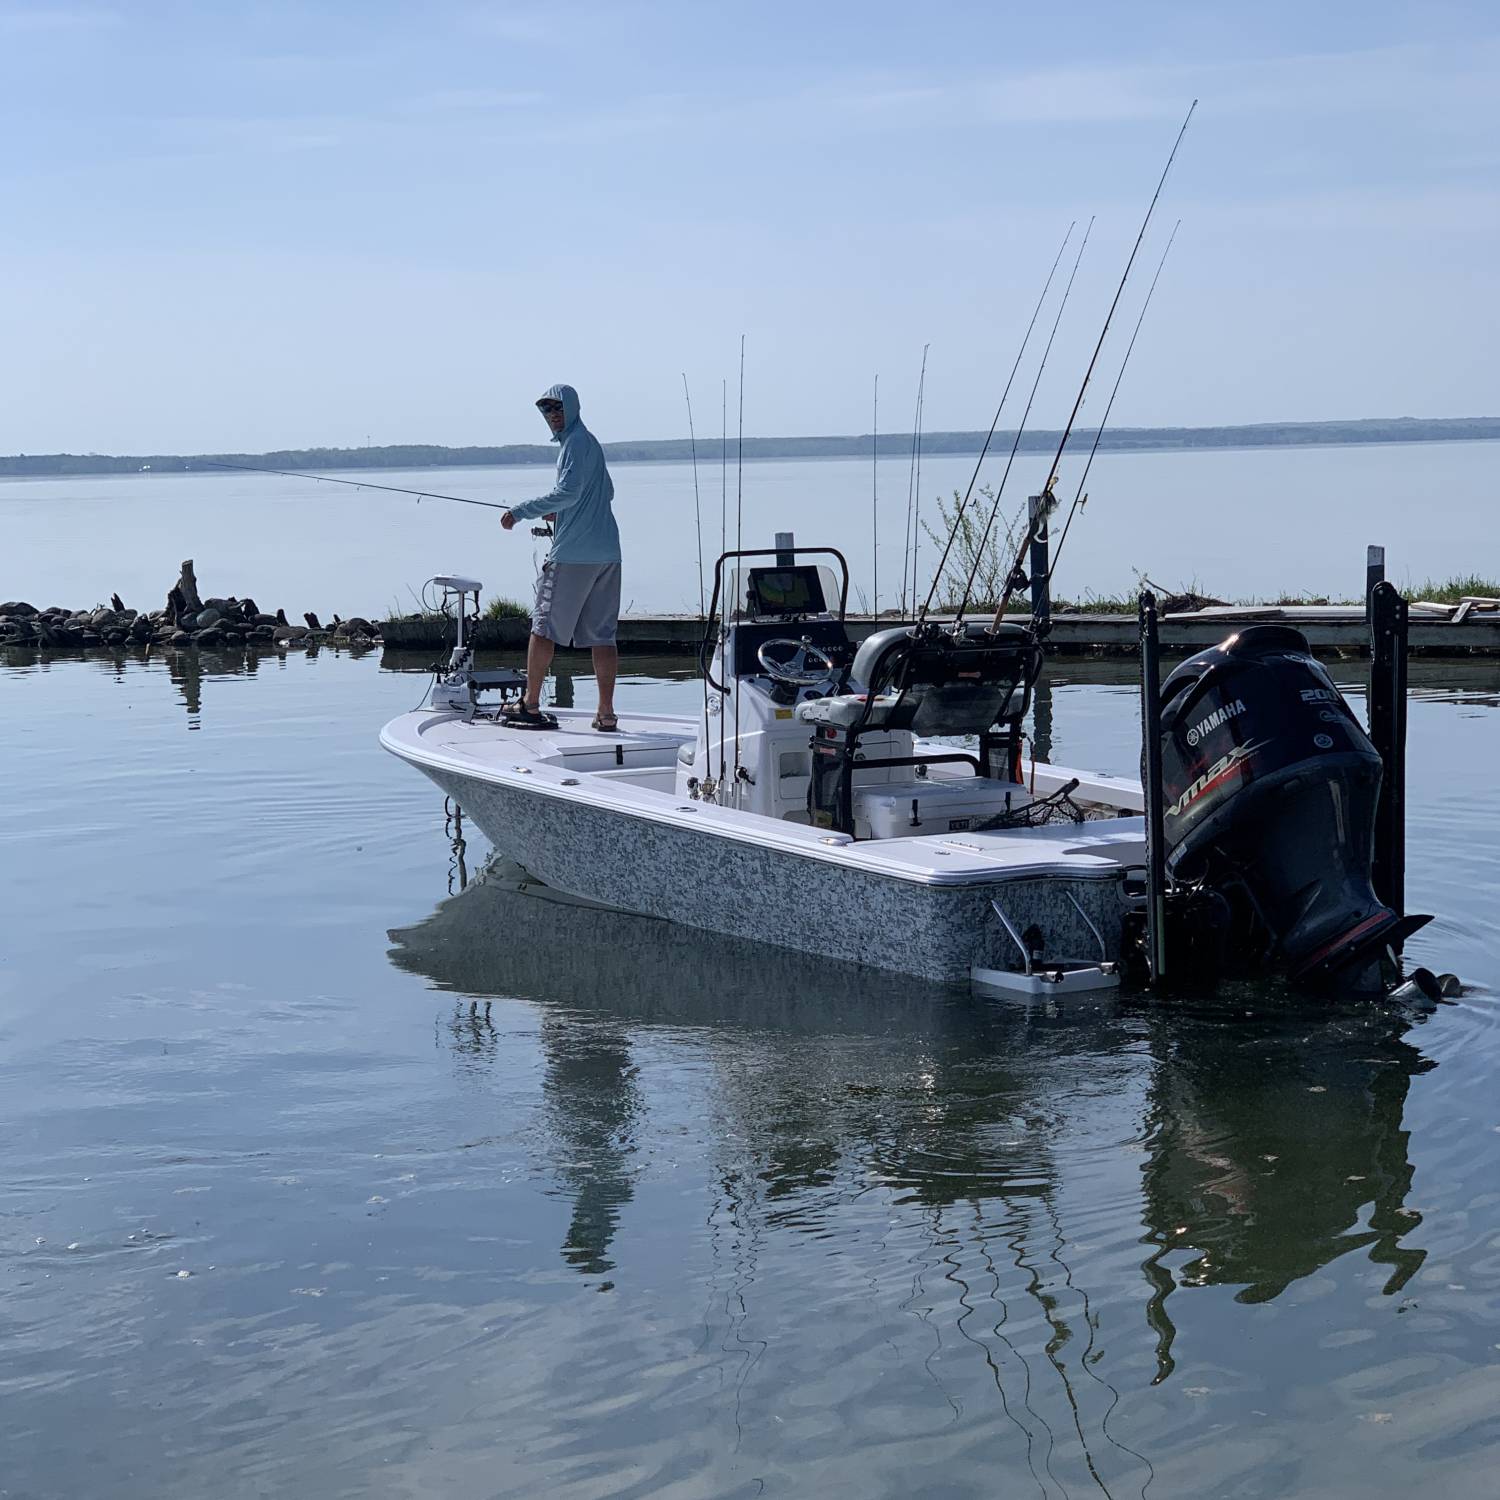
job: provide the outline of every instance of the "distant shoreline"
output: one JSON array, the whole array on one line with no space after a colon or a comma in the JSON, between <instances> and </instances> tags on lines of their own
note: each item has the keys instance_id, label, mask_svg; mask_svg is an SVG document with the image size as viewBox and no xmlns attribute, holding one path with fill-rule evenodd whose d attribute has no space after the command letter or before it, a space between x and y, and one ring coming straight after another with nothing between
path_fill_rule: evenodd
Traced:
<instances>
[{"instance_id":1,"label":"distant shoreline","mask_svg":"<svg viewBox=\"0 0 1500 1500\"><path fill-rule=\"evenodd\" d=\"M249 454L165 455L48 454L0 456L0 477L59 477L133 473L232 472L213 468L214 462L270 469L305 470L434 469L552 463L557 450L549 444L515 444L492 447L453 447L411 444L349 449L317 448ZM1158 452L1500 440L1500 417L1419 419L1409 418L1201 427L1118 428L1104 432L1100 452ZM870 458L872 436L772 437L728 441L730 456L749 459ZM604 443L606 455L615 463L688 461L694 454L688 438ZM920 450L926 456L978 453L986 435L980 432L923 433ZM876 450L881 457L908 457L912 449L911 433L880 433ZM1023 435L1019 451L1033 453L1055 449L1061 431L1034 430ZM711 466L722 453L722 438L712 435L698 444L698 460ZM1086 450L1095 442L1093 428L1073 433L1068 450ZM1008 452L1016 436L1013 430L995 432L991 450Z\"/></svg>"}]
</instances>

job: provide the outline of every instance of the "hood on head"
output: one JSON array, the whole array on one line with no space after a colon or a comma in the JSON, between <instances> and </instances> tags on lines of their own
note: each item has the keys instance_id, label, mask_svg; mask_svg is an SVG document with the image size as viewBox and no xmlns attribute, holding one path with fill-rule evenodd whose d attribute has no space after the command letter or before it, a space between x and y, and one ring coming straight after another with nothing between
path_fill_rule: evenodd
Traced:
<instances>
[{"instance_id":1,"label":"hood on head","mask_svg":"<svg viewBox=\"0 0 1500 1500\"><path fill-rule=\"evenodd\" d=\"M574 388L566 384L554 384L537 401L557 400L562 403L565 422L562 432L553 435L555 440L560 440L579 418L580 410L579 398Z\"/></svg>"}]
</instances>

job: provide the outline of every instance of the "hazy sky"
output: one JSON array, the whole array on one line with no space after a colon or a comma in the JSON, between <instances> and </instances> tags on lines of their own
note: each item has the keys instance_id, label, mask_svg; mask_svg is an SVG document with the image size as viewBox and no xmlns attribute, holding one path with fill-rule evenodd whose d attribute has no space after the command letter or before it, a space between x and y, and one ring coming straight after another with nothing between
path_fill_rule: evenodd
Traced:
<instances>
[{"instance_id":1,"label":"hazy sky","mask_svg":"<svg viewBox=\"0 0 1500 1500\"><path fill-rule=\"evenodd\" d=\"M1034 297L1069 219L1099 216L1035 419L1060 424L1171 141L1192 97L1201 99L1143 257L1148 270L1176 216L1184 222L1115 413L1122 425L1500 412L1500 10L1489 4L1007 5L996 3L653 3L39 4L0 0L0 452L209 450L418 441L460 444L543 439L531 400L556 379L579 387L587 420L606 439L683 433L682 370L692 381L701 431L718 431L721 377L729 376L732 425L738 334L747 333L747 433L868 432L872 376L881 373L882 428L909 426L921 345L930 341L928 427L987 425ZM1128 291L1117 357L1149 274Z\"/></svg>"}]
</instances>

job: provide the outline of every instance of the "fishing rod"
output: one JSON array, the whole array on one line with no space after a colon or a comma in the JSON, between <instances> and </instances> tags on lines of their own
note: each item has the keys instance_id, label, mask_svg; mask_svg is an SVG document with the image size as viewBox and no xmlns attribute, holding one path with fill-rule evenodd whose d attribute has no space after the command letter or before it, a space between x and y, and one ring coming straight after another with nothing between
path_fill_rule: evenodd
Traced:
<instances>
[{"instance_id":1,"label":"fishing rod","mask_svg":"<svg viewBox=\"0 0 1500 1500\"><path fill-rule=\"evenodd\" d=\"M200 459L196 461L204 466L338 484L415 496L419 503L424 498L442 500L504 510L510 510L510 505L422 490L416 490L379 484L367 481L355 481L297 472L275 470L247 465Z\"/></svg>"},{"instance_id":2,"label":"fishing rod","mask_svg":"<svg viewBox=\"0 0 1500 1500\"><path fill-rule=\"evenodd\" d=\"M1016 430L1011 450L993 499L991 511L984 530L974 551L972 562L954 622L955 629L962 622L1002 499L1004 490L1022 439L1050 353L1095 221L1091 216L1062 297L1020 422Z\"/></svg>"},{"instance_id":3,"label":"fishing rod","mask_svg":"<svg viewBox=\"0 0 1500 1500\"><path fill-rule=\"evenodd\" d=\"M914 416L911 461L909 472L908 504L903 537L903 571L901 595L901 612L904 619L907 612L907 596L908 566L914 563L914 525L913 502L918 490L918 478L920 466L920 441L922 409L925 386L925 371L930 345L924 343ZM912 601L914 605L916 582L912 576Z\"/></svg>"},{"instance_id":4,"label":"fishing rod","mask_svg":"<svg viewBox=\"0 0 1500 1500\"><path fill-rule=\"evenodd\" d=\"M700 594L700 615L704 617L706 630L706 600L704 586L702 529L698 469L696 455L696 442L690 394L686 373L682 374L690 434L697 543L697 557ZM710 752L709 691L707 675L702 676L703 722L702 744L706 757Z\"/></svg>"},{"instance_id":5,"label":"fishing rod","mask_svg":"<svg viewBox=\"0 0 1500 1500\"><path fill-rule=\"evenodd\" d=\"M998 630L1014 593L1025 578L1023 567L1028 551L1055 502L1052 493L1060 463L1120 299L1168 175L1197 104L1196 98L1192 103L1177 136L1147 210L1112 302L1058 446L1038 505L1030 519L1002 593L991 627L992 631Z\"/></svg>"},{"instance_id":6,"label":"fishing rod","mask_svg":"<svg viewBox=\"0 0 1500 1500\"><path fill-rule=\"evenodd\" d=\"M703 566L701 511L695 433L689 388L685 371L682 376L690 433L690 445L694 490L698 572L700 591L700 615L707 613Z\"/></svg>"},{"instance_id":7,"label":"fishing rod","mask_svg":"<svg viewBox=\"0 0 1500 1500\"><path fill-rule=\"evenodd\" d=\"M878 387L879 377L878 372L874 377L872 429L872 612L875 618L879 619L878 596Z\"/></svg>"},{"instance_id":8,"label":"fishing rod","mask_svg":"<svg viewBox=\"0 0 1500 1500\"><path fill-rule=\"evenodd\" d=\"M1165 263L1181 223L1179 218L1172 231L1143 304L1104 412L1056 548L1052 550L1052 555L1046 578L1048 589L1075 514L1085 506L1088 498L1084 488L1094 457L1097 452L1124 374Z\"/></svg>"},{"instance_id":9,"label":"fishing rod","mask_svg":"<svg viewBox=\"0 0 1500 1500\"><path fill-rule=\"evenodd\" d=\"M720 566L727 549L727 375L721 378L721 551ZM719 773L715 788L715 801L722 804L726 764L725 740L727 715L723 711L723 705L721 696L719 718ZM720 640L722 651L726 633L722 624L723 616L721 607L720 616ZM716 594L718 589L718 576L716 572Z\"/></svg>"},{"instance_id":10,"label":"fishing rod","mask_svg":"<svg viewBox=\"0 0 1500 1500\"><path fill-rule=\"evenodd\" d=\"M1076 225L1076 220L1070 224L1051 267L1025 333L964 497L957 510L948 538L918 619L919 624L925 620L954 542L958 534L983 462L1028 343L1059 263ZM916 580L914 567L913 584L915 594Z\"/></svg>"},{"instance_id":11,"label":"fishing rod","mask_svg":"<svg viewBox=\"0 0 1500 1500\"><path fill-rule=\"evenodd\" d=\"M737 553L742 551L743 455L744 373L746 336L742 333L740 345L739 373L737 456L736 543ZM745 774L741 758L740 715L741 689L737 683L734 702L734 724L735 756L734 781L734 807L740 809L742 802L742 785ZM735 618L737 624L740 616L741 587L738 561L736 565Z\"/></svg>"}]
</instances>

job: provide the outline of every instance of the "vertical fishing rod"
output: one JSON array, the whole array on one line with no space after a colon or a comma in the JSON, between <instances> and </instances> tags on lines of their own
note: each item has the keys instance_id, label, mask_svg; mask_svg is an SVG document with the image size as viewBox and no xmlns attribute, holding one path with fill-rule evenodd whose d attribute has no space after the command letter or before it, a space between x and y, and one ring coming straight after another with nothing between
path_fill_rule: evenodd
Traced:
<instances>
[{"instance_id":1,"label":"vertical fishing rod","mask_svg":"<svg viewBox=\"0 0 1500 1500\"><path fill-rule=\"evenodd\" d=\"M913 425L913 434L909 475L908 503L903 538L903 569L901 599L901 612L904 619L908 611L907 592L908 568L912 561L913 502L916 491L916 477L919 466L919 454L922 406L925 384L925 370L930 344L925 344L923 348ZM912 578L912 601L914 605L915 582Z\"/></svg>"},{"instance_id":2,"label":"vertical fishing rod","mask_svg":"<svg viewBox=\"0 0 1500 1500\"><path fill-rule=\"evenodd\" d=\"M727 550L727 377L721 377L721 558ZM726 726L721 693L719 720L719 772L715 790L715 800L722 804L723 798L723 787L726 770L726 753L725 742ZM721 603L720 610L720 632L721 652L726 641Z\"/></svg>"},{"instance_id":3,"label":"vertical fishing rod","mask_svg":"<svg viewBox=\"0 0 1500 1500\"><path fill-rule=\"evenodd\" d=\"M704 619L707 630L703 561L701 511L695 433L690 394L686 375L683 371L684 390L690 433L690 449L692 460L699 588L700 592L700 614ZM703 744L705 761L709 752L709 689L706 671L703 676L702 692L703 702Z\"/></svg>"},{"instance_id":4,"label":"vertical fishing rod","mask_svg":"<svg viewBox=\"0 0 1500 1500\"><path fill-rule=\"evenodd\" d=\"M875 620L879 619L878 596L878 387L879 377L878 372L874 378L874 388L872 426L872 610Z\"/></svg>"},{"instance_id":5,"label":"vertical fishing rod","mask_svg":"<svg viewBox=\"0 0 1500 1500\"><path fill-rule=\"evenodd\" d=\"M689 388L686 373L682 374L690 433L690 447L693 477L697 547L698 574L700 597L700 616L707 614L703 564L701 511L695 433Z\"/></svg>"},{"instance_id":6,"label":"vertical fishing rod","mask_svg":"<svg viewBox=\"0 0 1500 1500\"><path fill-rule=\"evenodd\" d=\"M913 480L916 503L912 508L912 603L916 604L916 554L922 545L922 417L927 410L927 351L925 346L922 350L922 377L921 390L916 391L916 470Z\"/></svg>"},{"instance_id":7,"label":"vertical fishing rod","mask_svg":"<svg viewBox=\"0 0 1500 1500\"><path fill-rule=\"evenodd\" d=\"M1032 515L1002 593L991 628L997 631L1014 593L1024 575L1023 564L1040 526L1052 507L1052 491L1057 479L1057 471L1117 307L1163 188L1197 104L1196 98L1187 113L1162 172L1121 278L1058 446L1042 496L1042 502Z\"/></svg>"},{"instance_id":8,"label":"vertical fishing rod","mask_svg":"<svg viewBox=\"0 0 1500 1500\"><path fill-rule=\"evenodd\" d=\"M918 624L925 620L953 544L959 532L982 465L1013 383L1059 263L1076 225L1076 220L1070 224L1052 264L1028 325L965 494L958 508L926 599L920 612ZM913 596L915 592L916 582L914 565Z\"/></svg>"},{"instance_id":9,"label":"vertical fishing rod","mask_svg":"<svg viewBox=\"0 0 1500 1500\"><path fill-rule=\"evenodd\" d=\"M743 447L744 374L745 336L742 332L740 350L739 376L737 458L736 550L742 552ZM743 768L741 760L740 720L741 684L735 676L735 720L734 729L735 747L734 806L738 808L741 802L741 775ZM741 583L739 570L743 565L743 559L736 559L735 619L739 620ZM726 674L725 681L731 680Z\"/></svg>"},{"instance_id":10,"label":"vertical fishing rod","mask_svg":"<svg viewBox=\"0 0 1500 1500\"><path fill-rule=\"evenodd\" d=\"M742 527L743 475L743 429L745 336L742 332L740 351L739 376L737 454L736 550L743 550Z\"/></svg>"},{"instance_id":11,"label":"vertical fishing rod","mask_svg":"<svg viewBox=\"0 0 1500 1500\"><path fill-rule=\"evenodd\" d=\"M1061 535L1052 555L1046 578L1049 589L1052 577L1075 514L1086 506L1087 498L1084 488L1094 457L1098 449L1145 316L1181 222L1180 218L1175 224L1149 288L1119 370L1082 474L1078 483Z\"/></svg>"},{"instance_id":12,"label":"vertical fishing rod","mask_svg":"<svg viewBox=\"0 0 1500 1500\"><path fill-rule=\"evenodd\" d=\"M954 622L955 630L962 621L984 553L984 549L993 527L1012 467L1065 309L1095 220L1091 217L1081 242L1028 397L1027 403L1013 440L1012 447L993 500L990 515L977 545Z\"/></svg>"}]
</instances>

